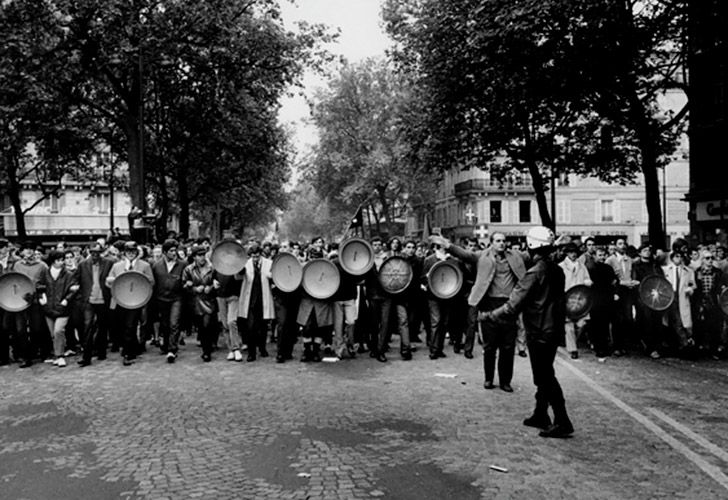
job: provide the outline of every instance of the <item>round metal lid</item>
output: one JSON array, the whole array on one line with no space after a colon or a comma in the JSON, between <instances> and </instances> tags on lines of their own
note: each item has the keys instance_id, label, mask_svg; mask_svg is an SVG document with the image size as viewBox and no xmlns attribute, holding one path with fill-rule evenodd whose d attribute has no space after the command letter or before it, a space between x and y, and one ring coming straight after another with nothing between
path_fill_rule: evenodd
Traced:
<instances>
[{"instance_id":1,"label":"round metal lid","mask_svg":"<svg viewBox=\"0 0 728 500\"><path fill-rule=\"evenodd\" d=\"M567 317L572 320L577 320L587 315L593 306L593 297L592 290L587 285L575 285L566 291L565 304Z\"/></svg>"},{"instance_id":2,"label":"round metal lid","mask_svg":"<svg viewBox=\"0 0 728 500\"><path fill-rule=\"evenodd\" d=\"M300 286L303 275L303 267L297 258L292 254L283 252L276 255L273 261L271 269L272 278L274 283L278 289L284 292L293 292Z\"/></svg>"},{"instance_id":3,"label":"round metal lid","mask_svg":"<svg viewBox=\"0 0 728 500\"><path fill-rule=\"evenodd\" d=\"M32 294L36 291L32 281L28 276L21 273L15 272L9 272L0 276L0 308L9 312L19 312L24 310L30 306L29 302L25 300L24 296L29 293Z\"/></svg>"},{"instance_id":4,"label":"round metal lid","mask_svg":"<svg viewBox=\"0 0 728 500\"><path fill-rule=\"evenodd\" d=\"M639 286L639 299L649 308L656 311L663 311L669 308L675 298L675 293L669 281L663 277L658 275L652 275L643 279Z\"/></svg>"},{"instance_id":5,"label":"round metal lid","mask_svg":"<svg viewBox=\"0 0 728 500\"><path fill-rule=\"evenodd\" d=\"M153 290L153 285L143 273L136 271L128 271L117 276L112 285L111 289L112 295L118 304L126 309L137 309L142 307L148 303L152 296Z\"/></svg>"},{"instance_id":6,"label":"round metal lid","mask_svg":"<svg viewBox=\"0 0 728 500\"><path fill-rule=\"evenodd\" d=\"M390 294L397 294L406 290L410 284L413 278L413 271L409 262L406 258L399 256L392 256L383 262L379 269L378 278L383 289Z\"/></svg>"},{"instance_id":7,"label":"round metal lid","mask_svg":"<svg viewBox=\"0 0 728 500\"><path fill-rule=\"evenodd\" d=\"M243 270L248 258L247 253L242 245L235 241L226 240L218 243L214 247L210 258L213 268L222 275L234 275Z\"/></svg>"},{"instance_id":8,"label":"round metal lid","mask_svg":"<svg viewBox=\"0 0 728 500\"><path fill-rule=\"evenodd\" d=\"M332 262L325 259L315 259L306 263L303 268L302 285L305 291L312 297L318 299L325 299L329 298L335 294L339 287L340 281L340 274L338 269Z\"/></svg>"},{"instance_id":9,"label":"round metal lid","mask_svg":"<svg viewBox=\"0 0 728 500\"><path fill-rule=\"evenodd\" d=\"M368 241L360 238L351 238L341 243L339 250L339 258L342 268L348 273L355 276L359 276L368 272L374 264L374 252L372 247Z\"/></svg>"},{"instance_id":10,"label":"round metal lid","mask_svg":"<svg viewBox=\"0 0 728 500\"><path fill-rule=\"evenodd\" d=\"M456 262L449 260L444 260L436 263L430 270L427 276L430 289L433 295L441 299L448 299L454 297L461 289L463 282L463 276L461 271Z\"/></svg>"}]
</instances>

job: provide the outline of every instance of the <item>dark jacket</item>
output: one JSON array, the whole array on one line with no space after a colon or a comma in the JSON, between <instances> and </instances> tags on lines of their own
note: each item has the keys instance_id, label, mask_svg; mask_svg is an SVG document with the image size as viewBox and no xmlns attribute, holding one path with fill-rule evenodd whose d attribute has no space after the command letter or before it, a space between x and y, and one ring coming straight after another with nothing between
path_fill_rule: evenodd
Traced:
<instances>
[{"instance_id":1,"label":"dark jacket","mask_svg":"<svg viewBox=\"0 0 728 500\"><path fill-rule=\"evenodd\" d=\"M44 269L39 282L39 287L44 287L44 292L47 298L47 303L42 307L44 314L48 317L53 318L69 316L70 312L69 305L76 292L71 290L71 287L78 284L78 279L77 272L70 272L65 267L60 270L58 277L54 281L49 268ZM60 305L63 300L67 302L66 306Z\"/></svg>"},{"instance_id":2,"label":"dark jacket","mask_svg":"<svg viewBox=\"0 0 728 500\"><path fill-rule=\"evenodd\" d=\"M357 296L357 283L358 277L352 275L345 271L341 265L338 256L332 259L332 261L339 271L340 277L340 283L338 289L331 298L331 301L335 302L340 301L354 300Z\"/></svg>"},{"instance_id":3,"label":"dark jacket","mask_svg":"<svg viewBox=\"0 0 728 500\"><path fill-rule=\"evenodd\" d=\"M587 268L589 270L590 278L593 283L591 288L593 296L593 305L592 309L597 315L602 314L607 314L612 310L614 303L614 296L617 291L618 278L613 268L607 264L594 261L591 269Z\"/></svg>"},{"instance_id":4,"label":"dark jacket","mask_svg":"<svg viewBox=\"0 0 728 500\"><path fill-rule=\"evenodd\" d=\"M182 275L187 263L179 259L174 262L171 272L167 270L167 261L163 258L152 265L152 272L154 276L154 292L157 300L163 302L174 302L182 299L183 287Z\"/></svg>"},{"instance_id":5,"label":"dark jacket","mask_svg":"<svg viewBox=\"0 0 728 500\"><path fill-rule=\"evenodd\" d=\"M522 279L520 279L509 297L508 302L491 313L495 320L504 315L514 315L522 312L524 325L528 341L562 344L564 336L565 315L565 278L561 267L549 260L537 257Z\"/></svg>"},{"instance_id":6,"label":"dark jacket","mask_svg":"<svg viewBox=\"0 0 728 500\"><path fill-rule=\"evenodd\" d=\"M77 272L80 287L78 293L78 297L82 304L87 303L90 297L93 285L93 263L91 257L85 259L79 264ZM99 260L99 283L105 304L109 305L111 297L111 292L109 288L105 286L105 281L113 264L111 260L102 257Z\"/></svg>"}]
</instances>

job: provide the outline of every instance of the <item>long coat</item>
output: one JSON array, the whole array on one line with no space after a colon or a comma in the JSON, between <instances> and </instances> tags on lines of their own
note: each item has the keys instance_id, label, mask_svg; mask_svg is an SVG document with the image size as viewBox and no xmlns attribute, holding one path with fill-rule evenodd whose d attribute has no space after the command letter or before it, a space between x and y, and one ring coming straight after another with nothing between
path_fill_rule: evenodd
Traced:
<instances>
[{"instance_id":1,"label":"long coat","mask_svg":"<svg viewBox=\"0 0 728 500\"><path fill-rule=\"evenodd\" d=\"M693 327L691 307L691 299L688 290L692 293L695 290L696 284L694 271L685 265L677 266L671 262L662 268L666 279L667 279L675 290L676 284L676 269L679 269L679 290L676 290L676 297L678 304L681 320L684 327L688 329Z\"/></svg>"},{"instance_id":2,"label":"long coat","mask_svg":"<svg viewBox=\"0 0 728 500\"><path fill-rule=\"evenodd\" d=\"M261 266L260 270L262 294L263 314L263 319L267 320L275 318L274 304L271 289L271 272L272 260L261 256L260 261ZM247 261L245 266L241 275L243 279L241 291L239 298L239 317L247 318L248 315L254 276L254 263L252 258Z\"/></svg>"},{"instance_id":3,"label":"long coat","mask_svg":"<svg viewBox=\"0 0 728 500\"><path fill-rule=\"evenodd\" d=\"M475 280L468 299L469 306L477 306L485 295L492 282L495 275L496 268L496 264L492 249L490 249L480 252L470 252L454 245L447 250L453 255L463 261L477 262L477 271ZM505 256L510 268L519 281L526 275L526 266L522 254L512 250L506 250Z\"/></svg>"}]
</instances>

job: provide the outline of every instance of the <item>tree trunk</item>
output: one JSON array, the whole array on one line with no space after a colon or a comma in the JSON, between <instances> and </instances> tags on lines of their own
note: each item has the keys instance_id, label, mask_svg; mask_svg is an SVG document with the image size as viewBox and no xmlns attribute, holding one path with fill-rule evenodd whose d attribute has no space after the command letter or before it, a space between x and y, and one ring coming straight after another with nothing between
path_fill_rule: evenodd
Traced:
<instances>
[{"instance_id":1,"label":"tree trunk","mask_svg":"<svg viewBox=\"0 0 728 500\"><path fill-rule=\"evenodd\" d=\"M537 165L533 162L529 162L528 167L529 173L532 179L533 188L535 193L537 205L541 220L542 225L553 230L555 229L554 220L549 210L547 198L545 192L544 179Z\"/></svg>"},{"instance_id":2,"label":"tree trunk","mask_svg":"<svg viewBox=\"0 0 728 500\"><path fill-rule=\"evenodd\" d=\"M21 192L20 183L18 179L18 167L17 158L12 154L7 154L6 156L8 183L8 194L14 212L17 236L21 240L27 239L27 234L21 200Z\"/></svg>"},{"instance_id":3,"label":"tree trunk","mask_svg":"<svg viewBox=\"0 0 728 500\"><path fill-rule=\"evenodd\" d=\"M137 207L146 213L146 201L144 189L142 150L142 141L140 135L139 118L137 108L131 107L125 118L125 133L127 141L127 157L129 180L129 194L132 205Z\"/></svg>"},{"instance_id":4,"label":"tree trunk","mask_svg":"<svg viewBox=\"0 0 728 500\"><path fill-rule=\"evenodd\" d=\"M664 249L666 245L666 236L663 228L659 181L658 176L658 155L657 151L656 128L659 124L653 123L637 94L633 91L629 98L630 113L637 135L641 156L641 169L645 184L645 200L648 218L648 235L649 243L656 249Z\"/></svg>"},{"instance_id":5,"label":"tree trunk","mask_svg":"<svg viewBox=\"0 0 728 500\"><path fill-rule=\"evenodd\" d=\"M382 188L377 187L377 191L378 195L385 221L385 227L387 232L387 236L390 237L394 234L389 201L386 196L386 186Z\"/></svg>"},{"instance_id":6,"label":"tree trunk","mask_svg":"<svg viewBox=\"0 0 728 500\"><path fill-rule=\"evenodd\" d=\"M189 231L190 202L189 195L189 188L187 178L186 168L180 167L177 170L177 184L178 192L179 214L179 233L181 238L187 238Z\"/></svg>"},{"instance_id":7,"label":"tree trunk","mask_svg":"<svg viewBox=\"0 0 728 500\"><path fill-rule=\"evenodd\" d=\"M370 204L370 209L374 217L376 230L377 231L377 235L381 236L381 229L380 224L379 217L373 204Z\"/></svg>"}]
</instances>

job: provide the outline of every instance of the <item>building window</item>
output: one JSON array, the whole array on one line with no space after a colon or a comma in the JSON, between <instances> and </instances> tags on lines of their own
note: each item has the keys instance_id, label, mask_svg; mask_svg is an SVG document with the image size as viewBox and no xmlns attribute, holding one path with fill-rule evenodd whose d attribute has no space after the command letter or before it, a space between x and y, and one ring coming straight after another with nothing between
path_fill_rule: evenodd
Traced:
<instances>
[{"instance_id":1,"label":"building window","mask_svg":"<svg viewBox=\"0 0 728 500\"><path fill-rule=\"evenodd\" d=\"M556 207L557 211L556 215L557 223L565 224L570 222L569 213L569 200L559 200Z\"/></svg>"},{"instance_id":2,"label":"building window","mask_svg":"<svg viewBox=\"0 0 728 500\"><path fill-rule=\"evenodd\" d=\"M89 197L92 211L94 210L100 213L108 213L110 208L110 203L109 194L101 193L97 193Z\"/></svg>"},{"instance_id":3,"label":"building window","mask_svg":"<svg viewBox=\"0 0 728 500\"><path fill-rule=\"evenodd\" d=\"M519 200L519 222L524 223L531 223L531 200Z\"/></svg>"},{"instance_id":4,"label":"building window","mask_svg":"<svg viewBox=\"0 0 728 500\"><path fill-rule=\"evenodd\" d=\"M59 201L58 196L54 195L49 195L42 201L41 206L47 209L52 213L58 213L59 209Z\"/></svg>"},{"instance_id":5,"label":"building window","mask_svg":"<svg viewBox=\"0 0 728 500\"><path fill-rule=\"evenodd\" d=\"M614 200L601 200L601 222L614 222Z\"/></svg>"},{"instance_id":6,"label":"building window","mask_svg":"<svg viewBox=\"0 0 728 500\"><path fill-rule=\"evenodd\" d=\"M502 215L501 208L502 202L498 200L499 201L490 201L490 223L502 223Z\"/></svg>"}]
</instances>

